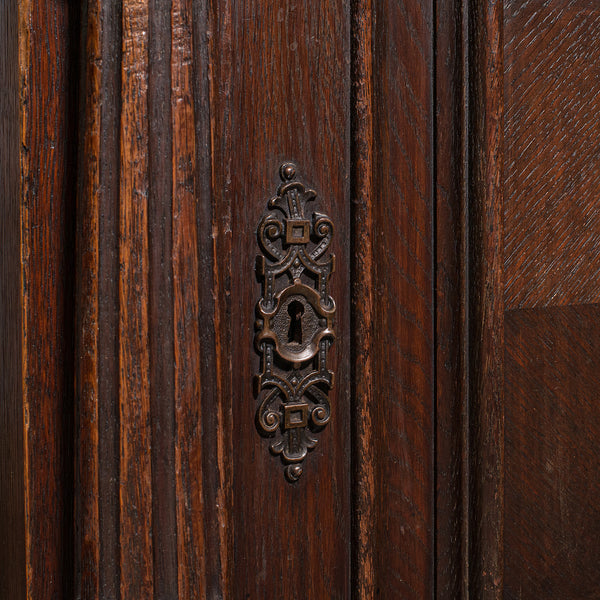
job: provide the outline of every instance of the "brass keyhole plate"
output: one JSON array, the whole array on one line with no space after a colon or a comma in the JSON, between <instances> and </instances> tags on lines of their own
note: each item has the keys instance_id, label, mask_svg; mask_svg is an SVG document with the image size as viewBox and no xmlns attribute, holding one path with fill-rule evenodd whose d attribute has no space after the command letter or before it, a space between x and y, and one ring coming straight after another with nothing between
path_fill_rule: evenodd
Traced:
<instances>
[{"instance_id":1,"label":"brass keyhole plate","mask_svg":"<svg viewBox=\"0 0 600 600\"><path fill-rule=\"evenodd\" d=\"M333 373L327 368L328 350L335 337L333 323L335 304L329 293L329 280L334 268L334 254L324 257L333 236L333 224L327 216L316 212L306 217L306 204L315 199L316 194L296 180L296 167L291 163L284 163L280 169L281 182L276 196L268 202L269 211L259 223L257 235L262 254L257 257L257 271L263 286L262 296L257 303L257 322L256 347L261 356L262 370L256 379L259 402L256 419L260 433L271 438L270 448L273 453L281 455L287 479L296 482L304 470L301 465L308 452L317 444L317 433L328 423L330 416L328 393L334 383Z\"/></svg>"}]
</instances>

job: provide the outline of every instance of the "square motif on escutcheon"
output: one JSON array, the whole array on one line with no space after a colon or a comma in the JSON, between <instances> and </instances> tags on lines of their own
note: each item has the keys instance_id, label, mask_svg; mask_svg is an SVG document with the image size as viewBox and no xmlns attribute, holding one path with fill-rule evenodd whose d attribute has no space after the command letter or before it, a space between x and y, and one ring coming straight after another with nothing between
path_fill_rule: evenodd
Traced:
<instances>
[{"instance_id":1,"label":"square motif on escutcheon","mask_svg":"<svg viewBox=\"0 0 600 600\"><path fill-rule=\"evenodd\" d=\"M286 219L286 244L307 244L310 240L310 221L305 220Z\"/></svg>"},{"instance_id":2,"label":"square motif on escutcheon","mask_svg":"<svg viewBox=\"0 0 600 600\"><path fill-rule=\"evenodd\" d=\"M308 404L304 403L297 403L293 404L284 404L284 423L285 429L300 428L306 427L308 423Z\"/></svg>"}]
</instances>

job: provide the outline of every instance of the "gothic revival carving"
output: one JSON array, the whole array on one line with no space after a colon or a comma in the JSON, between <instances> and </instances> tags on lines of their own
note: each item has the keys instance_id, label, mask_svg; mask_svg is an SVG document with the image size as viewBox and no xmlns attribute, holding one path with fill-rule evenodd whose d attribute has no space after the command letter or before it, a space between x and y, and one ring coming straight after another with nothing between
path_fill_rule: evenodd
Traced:
<instances>
[{"instance_id":1,"label":"gothic revival carving","mask_svg":"<svg viewBox=\"0 0 600 600\"><path fill-rule=\"evenodd\" d=\"M273 453L279 455L286 466L285 475L289 481L296 481L302 474L302 461L317 442L317 433L323 429L330 419L328 392L334 385L334 375L327 367L327 355L334 338L333 320L335 304L329 293L329 278L334 269L334 255L323 256L330 245L334 226L328 216L316 212L307 215L307 203L315 200L317 194L296 180L296 167L291 163L284 163L280 169L281 184L275 197L268 202L269 211L262 219L256 232L263 254L257 257L257 272L263 286L262 296L257 305L257 321L256 348L261 355L262 369L256 379L259 404L256 415L257 426L261 434L271 438L270 448Z\"/></svg>"}]
</instances>

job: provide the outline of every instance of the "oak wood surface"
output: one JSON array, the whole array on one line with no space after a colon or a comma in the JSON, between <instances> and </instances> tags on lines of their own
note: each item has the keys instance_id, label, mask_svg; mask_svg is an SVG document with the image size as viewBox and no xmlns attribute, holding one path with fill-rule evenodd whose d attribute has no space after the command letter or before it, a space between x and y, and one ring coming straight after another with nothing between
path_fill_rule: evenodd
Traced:
<instances>
[{"instance_id":1,"label":"oak wood surface","mask_svg":"<svg viewBox=\"0 0 600 600\"><path fill-rule=\"evenodd\" d=\"M279 162L286 156L310 164L309 147L293 123L343 123L347 116L342 103L330 107L331 114L314 115L328 104L307 104L318 78L295 81L286 67L272 73L264 34L255 40L261 44L251 51L253 35L239 25L254 15L257 30L269 22L280 41L292 31L286 27L300 15L265 12L247 16L237 7L182 3L170 4L125 2L121 11L91 4L87 12L86 133L89 145L81 169L79 236L82 257L89 256L92 263L80 262L81 313L100 317L81 320L80 386L83 406L89 406L93 416L81 411L80 485L83 500L80 518L87 514L81 547L91 549L82 564L80 588L91 598L114 594L122 598L172 594L176 585L180 597L261 595L317 597L325 591L344 598L348 589L349 485L348 454L320 459L338 470L339 492L327 485L320 495L288 485L254 428L251 372L256 366L251 330L256 288L252 259L256 251L255 226L273 190ZM330 208L341 233L337 255L348 266L343 230L350 225L343 163L348 149L345 126L337 126L322 137L334 146L324 148L320 189ZM290 105L277 109L279 96L264 97L264 122L275 128L263 141L240 125L249 109L240 104L247 95L230 95L232 87L260 85L250 69L238 69L230 57L234 51L256 61L273 90L289 88ZM348 77L336 71L340 60L317 61L318 44L290 46L290 60L298 52L324 74L322 91L331 83L341 99L348 94ZM338 422L337 445L348 430L348 393L347 360L340 356ZM348 14L333 7L304 15L309 40L329 28L328 19L348 19ZM347 266L338 275L336 299L342 316L340 339L348 335ZM283 559L293 546L313 561L308 579L298 568L290 572ZM270 536L264 559L276 573L256 575L259 562L250 559L264 535ZM100 353L100 342L119 339L118 363ZM254 160L272 138L285 145L268 160ZM99 382L119 373L119 403ZM244 445L252 449L265 472L257 477L252 474ZM267 481L287 499L268 510ZM312 539L307 529L329 531L311 551L302 550ZM113 176L115 142L107 139L110 133L120 146L119 183ZM117 472L120 503L105 499ZM94 291L101 286L112 302L102 310ZM327 52L350 52L343 38ZM264 185L245 177L257 169ZM252 151L234 152L250 143L258 144ZM123 55L113 56L116 36ZM110 547L118 549L119 563L110 556ZM237 194L254 202L232 202ZM115 242L120 262L115 272ZM215 29L207 37L206 22ZM96 166L105 183L98 183ZM335 165L326 162L338 153Z\"/></svg>"},{"instance_id":2,"label":"oak wood surface","mask_svg":"<svg viewBox=\"0 0 600 600\"><path fill-rule=\"evenodd\" d=\"M378 363L374 378L376 390L375 422L377 471L374 530L377 551L375 560L377 575L375 593L382 597L420 598L433 595L434 585L433 568L434 546L433 514L434 414L434 307L433 190L434 176L433 41L434 17L432 2L406 3L381 2L375 7L374 28L374 128L375 144L372 207L377 234L374 252L377 296L376 325L377 344L374 354Z\"/></svg>"},{"instance_id":3,"label":"oak wood surface","mask_svg":"<svg viewBox=\"0 0 600 600\"><path fill-rule=\"evenodd\" d=\"M468 145L469 141L468 128L468 51L469 16L466 3L450 0L436 4L435 123L435 306L435 492L435 596L441 598L466 598L468 591L468 483L469 479L468 412L468 254Z\"/></svg>"},{"instance_id":4,"label":"oak wood surface","mask_svg":"<svg viewBox=\"0 0 600 600\"><path fill-rule=\"evenodd\" d=\"M504 296L507 310L506 316L505 379L506 474L505 505L505 597L593 598L599 593L596 560L598 509L589 498L596 493L599 469L597 458L598 427L596 342L598 325L597 240L597 78L591 68L598 53L598 9L594 2L557 0L550 3L505 1L504 67L505 131L504 204Z\"/></svg>"},{"instance_id":5,"label":"oak wood surface","mask_svg":"<svg viewBox=\"0 0 600 600\"><path fill-rule=\"evenodd\" d=\"M600 418L597 401L600 372L597 332L600 314L598 305L579 305L508 311L506 315L506 407L505 411L506 443L505 598L538 598L551 597L569 599L597 597L600 584L597 557L600 550L600 510L596 499L600 491L598 441Z\"/></svg>"},{"instance_id":6,"label":"oak wood surface","mask_svg":"<svg viewBox=\"0 0 600 600\"><path fill-rule=\"evenodd\" d=\"M377 478L375 453L376 439L374 406L377 400L375 380L376 366L376 334L377 304L374 284L376 280L374 252L376 235L373 213L374 108L373 95L373 3L369 0L354 3L351 14L352 38L352 74L351 119L352 137L351 160L353 167L351 185L352 208L351 221L353 245L351 271L352 291L352 389L353 409L352 430L354 441L352 452L353 499L352 566L352 588L356 598L368 598L374 595L377 582L375 568L376 540L372 529L376 518L375 487Z\"/></svg>"},{"instance_id":7,"label":"oak wood surface","mask_svg":"<svg viewBox=\"0 0 600 600\"><path fill-rule=\"evenodd\" d=\"M18 466L24 473L25 546L26 592L28 598L63 598L73 596L73 578L71 572L73 562L74 498L74 396L73 391L74 349L73 345L75 193L73 182L76 171L77 119L68 116L77 114L77 86L69 83L78 79L77 53L79 48L79 12L67 3L41 3L25 1L19 3L19 25L18 29L19 59L20 144L13 151L18 152L20 167L20 252L11 257L20 261L22 360L23 463Z\"/></svg>"},{"instance_id":8,"label":"oak wood surface","mask_svg":"<svg viewBox=\"0 0 600 600\"><path fill-rule=\"evenodd\" d=\"M221 276L230 273L227 290L231 295L231 331L232 381L231 396L220 399L231 409L230 456L233 465L232 514L234 533L233 597L261 597L344 598L349 595L350 481L350 379L348 347L350 315L349 298L349 91L349 10L342 1L314 4L233 4L221 7L223 23L217 39L231 39L230 55L223 51L212 55L214 63L232 60L227 94L212 97L217 123L214 133L214 171L222 185L213 187L218 214L226 215L216 234L230 236L231 244ZM267 442L247 427L254 422L256 402L248 372L259 372L258 356L252 346L254 309L261 290L254 279L257 223L278 184L278 166L285 160L292 160L298 165L298 177L317 191L316 206L331 217L336 229L331 249L336 256L336 269L331 280L331 294L336 303L336 339L330 354L331 368L336 372L336 384L330 395L332 410L331 422L319 437L318 445L305 460L304 475L292 486L283 477L281 464L268 451ZM302 556L302 566L294 565L289 556ZM218 81L227 81L224 72Z\"/></svg>"},{"instance_id":9,"label":"oak wood surface","mask_svg":"<svg viewBox=\"0 0 600 600\"><path fill-rule=\"evenodd\" d=\"M506 231L505 246L505 299L508 308L590 303L600 300L599 270L596 261L600 236L599 205L595 198L600 173L597 149L599 80L594 66L600 53L600 41L596 34L600 21L600 12L592 2L567 2L555 1L548 6L535 2L525 4L508 2L506 8L505 75L504 92L507 99L506 128L507 167L505 176L506 198L504 213Z\"/></svg>"},{"instance_id":10,"label":"oak wood surface","mask_svg":"<svg viewBox=\"0 0 600 600\"><path fill-rule=\"evenodd\" d=\"M5 3L0 16L7 56L0 68L8 93L1 96L2 240L2 421L12 434L3 438L0 489L7 508L0 522L0 533L16 522L0 584L19 598L390 598L595 597L594 543L581 544L582 532L594 532L597 412L594 405L596 302L596 90L595 65L597 10L591 1L459 0L249 3L220 0L87 0L80 8L70 3ZM252 377L260 369L253 343L255 308L261 290L255 274L256 227L279 183L278 168L287 159L298 164L298 178L317 191L316 207L334 221L336 339L329 355L337 384L330 394L333 416L295 484L284 480L282 464L256 430Z\"/></svg>"},{"instance_id":11,"label":"oak wood surface","mask_svg":"<svg viewBox=\"0 0 600 600\"><path fill-rule=\"evenodd\" d=\"M503 300L503 177L503 3L498 0L471 3L469 46L469 180L468 251L469 269L468 326L469 382L469 593L482 598L501 598L503 591L503 485L504 469L503 392L504 307Z\"/></svg>"}]
</instances>

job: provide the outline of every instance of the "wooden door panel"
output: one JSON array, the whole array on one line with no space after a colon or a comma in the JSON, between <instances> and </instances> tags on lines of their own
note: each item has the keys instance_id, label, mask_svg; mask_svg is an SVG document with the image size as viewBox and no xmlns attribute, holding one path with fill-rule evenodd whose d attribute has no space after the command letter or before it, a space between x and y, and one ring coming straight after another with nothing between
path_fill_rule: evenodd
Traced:
<instances>
[{"instance_id":1,"label":"wooden door panel","mask_svg":"<svg viewBox=\"0 0 600 600\"><path fill-rule=\"evenodd\" d=\"M221 184L213 187L214 200L227 245L220 274L231 274L224 288L229 300L231 395L220 400L231 414L230 429L225 433L232 472L230 525L233 539L230 591L232 597L316 598L320 597L345 598L350 592L350 357L348 353L350 326L349 288L350 216L349 189L349 10L343 2L309 3L237 3L219 6L221 25L215 34L219 50L212 53L223 92L212 96L212 111L216 121L213 174ZM279 184L279 166L288 159L297 164L297 178L318 193L312 208L331 217L335 229L331 250L336 256L336 267L330 281L330 292L336 303L335 330L337 336L329 354L329 368L335 372L335 387L329 394L332 412L330 423L319 435L318 444L302 462L303 474L294 485L285 479L280 458L269 453L269 440L260 437L254 424L258 401L253 390L253 375L260 372L259 358L254 346L255 306L262 293L256 278L257 226Z\"/></svg>"},{"instance_id":2,"label":"wooden door panel","mask_svg":"<svg viewBox=\"0 0 600 600\"><path fill-rule=\"evenodd\" d=\"M433 26L433 2L409 4L381 2L374 11L373 31L374 49L371 75L373 80L373 128L372 189L367 192L372 209L373 269L375 342L370 349L374 359L373 382L375 393L369 409L373 440L374 504L371 527L375 540L372 593L385 597L421 598L432 594L433 538L433 466L434 458L433 387L434 383L433 218L432 174L434 149L432 92L433 52L431 30ZM355 301L361 311L360 296Z\"/></svg>"},{"instance_id":3,"label":"wooden door panel","mask_svg":"<svg viewBox=\"0 0 600 600\"><path fill-rule=\"evenodd\" d=\"M596 403L599 369L595 344L599 326L598 245L599 241L597 185L600 165L597 149L598 119L598 79L594 65L598 48L599 11L592 2L508 2L504 5L504 212L505 386L504 596L508 598L532 597L594 598L598 591L598 526L600 514L593 496L597 494L599 411Z\"/></svg>"},{"instance_id":4,"label":"wooden door panel","mask_svg":"<svg viewBox=\"0 0 600 600\"><path fill-rule=\"evenodd\" d=\"M600 298L600 271L596 265L600 235L600 207L595 197L600 175L597 141L600 119L598 108L600 83L595 66L600 50L600 40L597 34L600 21L600 12L591 2L575 2L529 3L507 2L505 7L504 82L505 109L504 114L505 163L504 176L504 252L506 309L597 302Z\"/></svg>"},{"instance_id":5,"label":"wooden door panel","mask_svg":"<svg viewBox=\"0 0 600 600\"><path fill-rule=\"evenodd\" d=\"M350 579L349 358L349 258L350 217L348 197L349 13L341 4L289 7L173 2L124 2L121 13L114 5L91 4L87 13L86 130L88 149L82 176L80 243L89 258L79 275L88 288L80 298L87 337L81 339L80 387L82 444L80 458L83 526L81 588L90 597L165 597L177 591L179 597L347 597ZM298 163L298 177L317 191L319 208L330 215L337 231L332 248L338 259L331 292L337 304L336 342L330 367L336 374L332 422L307 460L304 476L294 485L285 480L281 463L256 430L253 376L259 372L259 358L253 345L256 302L261 295L255 272L256 227L279 183L279 165L287 159ZM117 359L102 350L111 339L118 349ZM115 138L119 146L118 179L114 178ZM289 556L302 557L302 565L289 566ZM114 480L118 481L119 504L114 504ZM123 47L114 61L114 47Z\"/></svg>"},{"instance_id":6,"label":"wooden door panel","mask_svg":"<svg viewBox=\"0 0 600 600\"><path fill-rule=\"evenodd\" d=\"M0 178L2 211L0 311L2 315L0 377L2 384L2 474L0 490L2 501L2 535L7 541L3 550L0 589L1 597L68 597L73 595L73 579L68 572L74 560L73 530L73 437L74 433L73 352L75 285L75 255L73 251L76 191L73 181L77 159L77 117L77 89L69 83L79 76L75 51L79 43L79 11L65 3L4 2L0 10L1 79Z\"/></svg>"},{"instance_id":7,"label":"wooden door panel","mask_svg":"<svg viewBox=\"0 0 600 600\"><path fill-rule=\"evenodd\" d=\"M505 321L506 359L505 410L505 598L595 598L600 582L596 558L600 549L600 510L596 499L600 489L598 477L600 462L597 450L600 415L597 403L600 375L597 329L600 317L600 309L597 305L508 310Z\"/></svg>"},{"instance_id":8,"label":"wooden door panel","mask_svg":"<svg viewBox=\"0 0 600 600\"><path fill-rule=\"evenodd\" d=\"M1 96L3 213L1 246L2 420L10 434L2 437L0 532L11 532L12 546L1 569L0 591L19 599L262 598L594 598L600 584L594 563L598 550L598 372L598 166L598 8L589 0L492 0L233 2L226 0L88 0L83 4L12 2L2 6L0 47L19 60L0 63L7 93ZM257 430L254 379L261 361L254 345L256 305L262 291L255 268L258 224L279 184L279 166L287 160L297 164L297 179L318 192L314 207L333 219L336 266L330 285L337 309L329 366L335 373L331 420L306 458L298 482L285 480L282 462Z\"/></svg>"}]
</instances>

